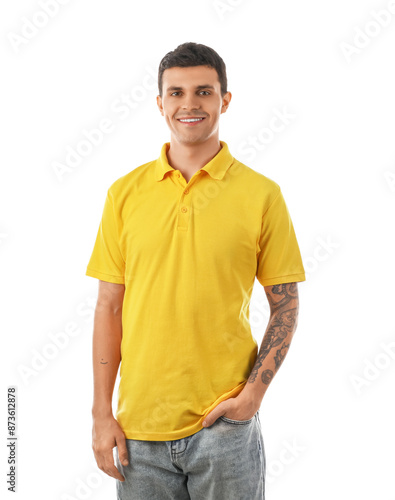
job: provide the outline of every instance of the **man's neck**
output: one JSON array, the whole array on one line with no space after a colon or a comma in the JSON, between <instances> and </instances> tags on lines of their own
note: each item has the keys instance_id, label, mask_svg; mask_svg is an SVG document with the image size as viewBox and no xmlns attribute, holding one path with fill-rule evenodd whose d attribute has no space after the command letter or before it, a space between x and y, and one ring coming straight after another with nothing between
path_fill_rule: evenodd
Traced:
<instances>
[{"instance_id":1,"label":"man's neck","mask_svg":"<svg viewBox=\"0 0 395 500\"><path fill-rule=\"evenodd\" d=\"M221 146L218 137L213 137L202 143L191 144L183 143L173 140L170 142L170 146L167 155L168 162L174 169L179 170L187 182L198 170L204 166L216 156L220 150Z\"/></svg>"}]
</instances>

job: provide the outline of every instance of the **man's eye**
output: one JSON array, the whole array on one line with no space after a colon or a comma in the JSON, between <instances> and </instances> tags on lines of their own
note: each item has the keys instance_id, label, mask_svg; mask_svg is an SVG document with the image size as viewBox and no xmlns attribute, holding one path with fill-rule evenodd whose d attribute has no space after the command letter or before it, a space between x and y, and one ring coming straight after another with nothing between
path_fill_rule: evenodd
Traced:
<instances>
[{"instance_id":1,"label":"man's eye","mask_svg":"<svg viewBox=\"0 0 395 500\"><path fill-rule=\"evenodd\" d=\"M176 91L170 94L172 96L175 94L179 94L180 92L178 91ZM199 92L201 93L202 92L206 92L206 94L210 95L210 92L208 91L202 90L204 91Z\"/></svg>"}]
</instances>

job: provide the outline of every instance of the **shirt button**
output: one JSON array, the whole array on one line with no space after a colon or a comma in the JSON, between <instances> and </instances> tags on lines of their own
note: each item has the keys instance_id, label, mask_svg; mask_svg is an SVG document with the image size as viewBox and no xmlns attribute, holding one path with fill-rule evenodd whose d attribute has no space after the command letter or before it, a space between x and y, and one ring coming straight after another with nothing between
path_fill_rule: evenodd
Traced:
<instances>
[{"instance_id":1,"label":"shirt button","mask_svg":"<svg viewBox=\"0 0 395 500\"><path fill-rule=\"evenodd\" d=\"M189 193L189 189L185 189L184 192L184 194L188 194Z\"/></svg>"},{"instance_id":2,"label":"shirt button","mask_svg":"<svg viewBox=\"0 0 395 500\"><path fill-rule=\"evenodd\" d=\"M180 172L177 172L177 177L180 177Z\"/></svg>"},{"instance_id":3,"label":"shirt button","mask_svg":"<svg viewBox=\"0 0 395 500\"><path fill-rule=\"evenodd\" d=\"M182 207L181 210L183 213L187 212L187 208L186 207Z\"/></svg>"}]
</instances>

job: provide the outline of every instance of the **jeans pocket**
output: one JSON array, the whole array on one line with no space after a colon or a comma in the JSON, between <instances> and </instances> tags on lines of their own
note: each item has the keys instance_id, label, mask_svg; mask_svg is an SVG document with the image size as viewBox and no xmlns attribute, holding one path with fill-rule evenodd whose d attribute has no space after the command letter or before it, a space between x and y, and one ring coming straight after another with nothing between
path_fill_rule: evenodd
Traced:
<instances>
[{"instance_id":1,"label":"jeans pocket","mask_svg":"<svg viewBox=\"0 0 395 500\"><path fill-rule=\"evenodd\" d=\"M226 422L230 424L237 425L243 425L251 423L254 420L255 416L255 414L253 417L247 420L236 420L230 419L224 416L220 416L219 418Z\"/></svg>"}]
</instances>

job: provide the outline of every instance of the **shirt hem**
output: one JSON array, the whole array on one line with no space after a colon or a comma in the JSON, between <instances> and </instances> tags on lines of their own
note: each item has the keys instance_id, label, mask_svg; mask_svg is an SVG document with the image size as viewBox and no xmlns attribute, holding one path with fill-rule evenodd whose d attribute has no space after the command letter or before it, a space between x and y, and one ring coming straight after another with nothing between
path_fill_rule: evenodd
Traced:
<instances>
[{"instance_id":1,"label":"shirt hem","mask_svg":"<svg viewBox=\"0 0 395 500\"><path fill-rule=\"evenodd\" d=\"M164 433L135 432L127 429L122 428L126 439L156 441L166 441L180 439L190 436L204 429L202 423L207 415L209 413L224 400L237 396L242 390L248 381L244 381L231 390L222 395L211 405L207 408L202 416L197 423L185 429Z\"/></svg>"},{"instance_id":2,"label":"shirt hem","mask_svg":"<svg viewBox=\"0 0 395 500\"><path fill-rule=\"evenodd\" d=\"M282 284L290 282L297 282L306 281L305 273L295 273L297 274L292 274L284 276L279 277L269 278L261 280L257 278L259 282L260 282L262 286L267 286L279 284Z\"/></svg>"},{"instance_id":3,"label":"shirt hem","mask_svg":"<svg viewBox=\"0 0 395 500\"><path fill-rule=\"evenodd\" d=\"M177 431L170 433L145 433L123 430L126 439L136 440L155 441L165 441L181 439L189 436L194 434L205 428L202 425L204 417L201 417L198 423L188 428L188 431Z\"/></svg>"},{"instance_id":4,"label":"shirt hem","mask_svg":"<svg viewBox=\"0 0 395 500\"><path fill-rule=\"evenodd\" d=\"M103 280L104 281L119 284L124 284L125 282L124 277L122 276L116 276L98 271L87 267L85 275L91 277L92 277Z\"/></svg>"}]
</instances>

